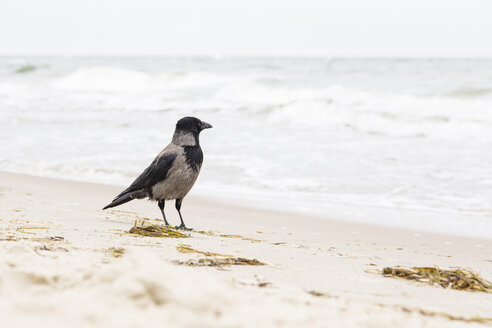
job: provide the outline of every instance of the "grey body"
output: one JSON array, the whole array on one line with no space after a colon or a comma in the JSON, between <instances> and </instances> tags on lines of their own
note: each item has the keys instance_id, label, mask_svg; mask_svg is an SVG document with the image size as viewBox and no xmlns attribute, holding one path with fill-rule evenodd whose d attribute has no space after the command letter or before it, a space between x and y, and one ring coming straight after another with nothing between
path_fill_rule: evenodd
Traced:
<instances>
[{"instance_id":1,"label":"grey body","mask_svg":"<svg viewBox=\"0 0 492 328\"><path fill-rule=\"evenodd\" d=\"M175 140L173 137L173 141L157 156L156 160L169 154L177 154L172 166L169 170L164 181L159 182L152 187L152 195L151 199L156 200L171 200L184 198L192 188L198 177L201 167L201 162L198 166L196 170L190 167L186 162L186 157L184 153L184 146L192 146L196 145L188 142L183 143L182 139Z\"/></svg>"},{"instance_id":2,"label":"grey body","mask_svg":"<svg viewBox=\"0 0 492 328\"><path fill-rule=\"evenodd\" d=\"M179 214L181 221L179 228L187 229L183 221L180 210L183 199L191 189L196 181L202 165L203 155L199 142L199 134L204 129L211 128L211 125L196 118L192 117L186 117L178 121L171 143L160 152L151 164L129 187L122 192L109 204L102 209L118 206L134 199L148 198L157 201L160 209L162 213L165 224L168 225L164 210L166 200L176 200L176 208Z\"/></svg>"}]
</instances>

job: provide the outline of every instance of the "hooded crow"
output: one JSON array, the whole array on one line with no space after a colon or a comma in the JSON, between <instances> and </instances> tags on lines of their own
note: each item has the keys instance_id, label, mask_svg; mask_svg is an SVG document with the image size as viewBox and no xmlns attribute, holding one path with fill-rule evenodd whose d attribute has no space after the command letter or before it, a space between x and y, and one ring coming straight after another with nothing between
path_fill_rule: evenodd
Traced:
<instances>
[{"instance_id":1,"label":"hooded crow","mask_svg":"<svg viewBox=\"0 0 492 328\"><path fill-rule=\"evenodd\" d=\"M199 174L203 159L203 154L199 142L199 136L201 131L213 126L194 117L184 117L177 122L176 127L171 143L160 152L148 168L147 167L128 188L123 191L109 204L102 209L115 207L135 199L147 198L157 201L164 220L165 224L169 225L165 215L164 208L166 200L175 200L175 206L181 221L181 225L175 228L189 230L184 222L180 211L183 199L193 186Z\"/></svg>"}]
</instances>

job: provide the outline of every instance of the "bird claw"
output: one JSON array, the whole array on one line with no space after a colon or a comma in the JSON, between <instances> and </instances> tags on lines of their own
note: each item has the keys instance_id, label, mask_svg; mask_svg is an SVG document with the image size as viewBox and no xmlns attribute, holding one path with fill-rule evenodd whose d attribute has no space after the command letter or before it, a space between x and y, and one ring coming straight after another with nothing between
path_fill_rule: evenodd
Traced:
<instances>
[{"instance_id":1,"label":"bird claw","mask_svg":"<svg viewBox=\"0 0 492 328\"><path fill-rule=\"evenodd\" d=\"M184 225L179 225L181 226L175 226L175 229L180 230L191 231L194 229L190 228L189 228Z\"/></svg>"}]
</instances>

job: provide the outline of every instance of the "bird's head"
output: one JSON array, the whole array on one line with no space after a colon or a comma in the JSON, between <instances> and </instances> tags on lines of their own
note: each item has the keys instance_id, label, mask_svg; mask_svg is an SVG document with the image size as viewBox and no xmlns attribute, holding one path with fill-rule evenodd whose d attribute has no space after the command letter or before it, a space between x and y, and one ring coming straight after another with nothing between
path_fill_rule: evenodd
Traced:
<instances>
[{"instance_id":1,"label":"bird's head","mask_svg":"<svg viewBox=\"0 0 492 328\"><path fill-rule=\"evenodd\" d=\"M198 134L203 130L209 128L213 128L211 127L213 126L208 123L204 122L199 119L195 117L184 117L177 122L176 127L176 131L189 132Z\"/></svg>"},{"instance_id":2,"label":"bird's head","mask_svg":"<svg viewBox=\"0 0 492 328\"><path fill-rule=\"evenodd\" d=\"M176 125L176 129L173 138L173 143L184 146L193 146L199 143L199 135L201 131L205 129L212 128L212 125L199 119L195 117L184 117L178 121Z\"/></svg>"}]
</instances>

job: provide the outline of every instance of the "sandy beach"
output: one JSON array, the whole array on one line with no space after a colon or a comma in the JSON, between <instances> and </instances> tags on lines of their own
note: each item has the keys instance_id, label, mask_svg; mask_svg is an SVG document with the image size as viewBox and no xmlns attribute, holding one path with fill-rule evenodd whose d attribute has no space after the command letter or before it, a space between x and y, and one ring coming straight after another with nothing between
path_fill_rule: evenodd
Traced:
<instances>
[{"instance_id":1,"label":"sandy beach","mask_svg":"<svg viewBox=\"0 0 492 328\"><path fill-rule=\"evenodd\" d=\"M156 204L145 201L134 201L111 211L101 211L102 207L120 191L122 187L52 179L0 172L0 327L250 327L257 326L314 327L439 327L484 326L492 323L472 321L492 317L492 294L452 290L416 282L384 277L378 272L384 267L438 266L442 268L462 267L472 269L486 279L492 280L492 240L439 234L338 221L334 218L320 218L230 205L191 196L184 200L183 213L186 224L195 229L187 238L167 238L145 237L127 234L135 221L149 218L149 222L160 222L160 215ZM217 267L179 265L191 260L222 258L218 254L257 260L265 264L257 266L244 265ZM173 203L168 202L166 209L172 225L179 222ZM180 244L203 253L184 253L177 250Z\"/></svg>"}]
</instances>

